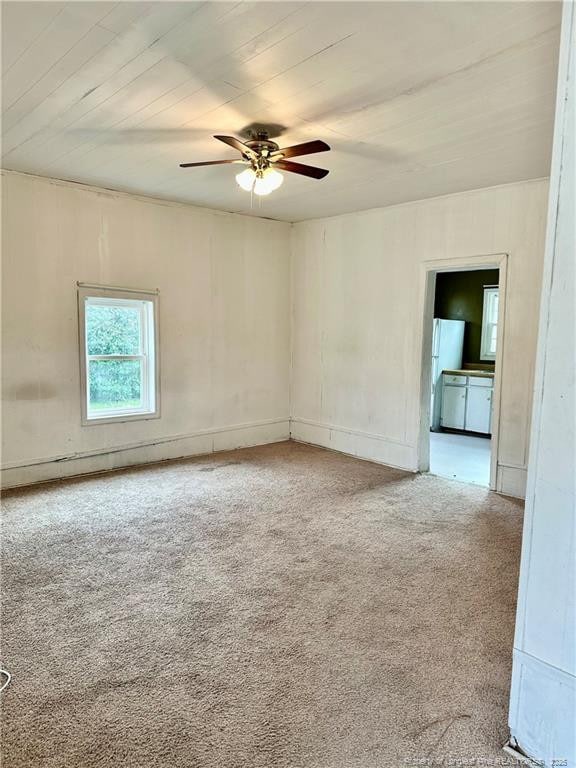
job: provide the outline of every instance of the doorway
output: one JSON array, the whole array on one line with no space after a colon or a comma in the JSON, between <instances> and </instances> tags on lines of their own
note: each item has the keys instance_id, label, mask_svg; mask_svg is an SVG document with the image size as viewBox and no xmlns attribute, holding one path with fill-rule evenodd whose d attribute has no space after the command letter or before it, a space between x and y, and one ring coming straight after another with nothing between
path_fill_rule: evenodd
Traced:
<instances>
[{"instance_id":1,"label":"doorway","mask_svg":"<svg viewBox=\"0 0 576 768\"><path fill-rule=\"evenodd\" d=\"M456 260L426 265L425 287L419 468L435 475L496 489L497 483L497 456L501 355L503 332L506 255L495 257L481 257L477 260L466 261Z\"/></svg>"}]
</instances>

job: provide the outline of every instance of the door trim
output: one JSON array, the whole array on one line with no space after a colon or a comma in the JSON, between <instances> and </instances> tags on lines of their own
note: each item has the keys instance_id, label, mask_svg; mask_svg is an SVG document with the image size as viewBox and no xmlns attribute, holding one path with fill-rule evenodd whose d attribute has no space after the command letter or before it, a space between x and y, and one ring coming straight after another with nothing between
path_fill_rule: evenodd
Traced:
<instances>
[{"instance_id":1,"label":"door trim","mask_svg":"<svg viewBox=\"0 0 576 768\"><path fill-rule=\"evenodd\" d=\"M420 285L420 315L423 320L421 337L422 341L420 353L420 392L419 425L417 449L417 467L419 472L428 472L430 465L430 400L432 353L432 327L436 280L436 274L443 272L470 271L481 269L499 269L499 310L493 398L491 458L489 487L493 490L497 489L498 455L500 439L501 387L503 368L503 348L505 335L508 253L496 253L425 261L421 264Z\"/></svg>"}]
</instances>

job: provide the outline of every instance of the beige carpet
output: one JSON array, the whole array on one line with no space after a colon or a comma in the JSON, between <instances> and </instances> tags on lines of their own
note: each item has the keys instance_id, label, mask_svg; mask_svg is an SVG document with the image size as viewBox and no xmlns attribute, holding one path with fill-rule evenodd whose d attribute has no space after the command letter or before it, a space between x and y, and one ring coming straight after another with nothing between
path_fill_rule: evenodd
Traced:
<instances>
[{"instance_id":1,"label":"beige carpet","mask_svg":"<svg viewBox=\"0 0 576 768\"><path fill-rule=\"evenodd\" d=\"M14 680L3 696L3 767L258 768L395 768L449 764L449 759L503 760L500 747L508 735L506 722L522 512L521 504L478 488L428 476L414 476L304 445L280 444L8 492L4 499L3 606L3 660Z\"/></svg>"}]
</instances>

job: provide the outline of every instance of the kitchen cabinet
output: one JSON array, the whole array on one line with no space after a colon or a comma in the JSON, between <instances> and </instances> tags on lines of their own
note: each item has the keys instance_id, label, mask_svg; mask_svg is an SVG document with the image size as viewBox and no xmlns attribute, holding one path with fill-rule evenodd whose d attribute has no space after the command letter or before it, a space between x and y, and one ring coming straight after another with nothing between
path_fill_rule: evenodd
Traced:
<instances>
[{"instance_id":1,"label":"kitchen cabinet","mask_svg":"<svg viewBox=\"0 0 576 768\"><path fill-rule=\"evenodd\" d=\"M492 388L470 386L467 390L466 403L465 423L464 430L482 433L490 433L491 427Z\"/></svg>"},{"instance_id":2,"label":"kitchen cabinet","mask_svg":"<svg viewBox=\"0 0 576 768\"><path fill-rule=\"evenodd\" d=\"M453 386L444 386L443 390L441 416L441 426L446 427L463 430L465 426L466 396L466 386L457 385Z\"/></svg>"},{"instance_id":3,"label":"kitchen cabinet","mask_svg":"<svg viewBox=\"0 0 576 768\"><path fill-rule=\"evenodd\" d=\"M493 387L493 378L488 376L467 375L450 373L444 373L441 416L441 424L443 428L454 429L485 434L491 434L491 428Z\"/></svg>"}]
</instances>

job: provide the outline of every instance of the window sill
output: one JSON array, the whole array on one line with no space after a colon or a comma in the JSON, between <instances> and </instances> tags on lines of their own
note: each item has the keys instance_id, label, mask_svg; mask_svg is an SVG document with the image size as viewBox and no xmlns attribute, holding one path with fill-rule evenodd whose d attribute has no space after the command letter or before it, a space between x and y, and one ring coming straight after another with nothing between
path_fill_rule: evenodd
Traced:
<instances>
[{"instance_id":1,"label":"window sill","mask_svg":"<svg viewBox=\"0 0 576 768\"><path fill-rule=\"evenodd\" d=\"M160 411L158 410L153 412L148 411L144 412L130 413L108 414L101 416L86 417L82 419L82 426L92 426L102 424L120 423L132 421L160 419Z\"/></svg>"}]
</instances>

